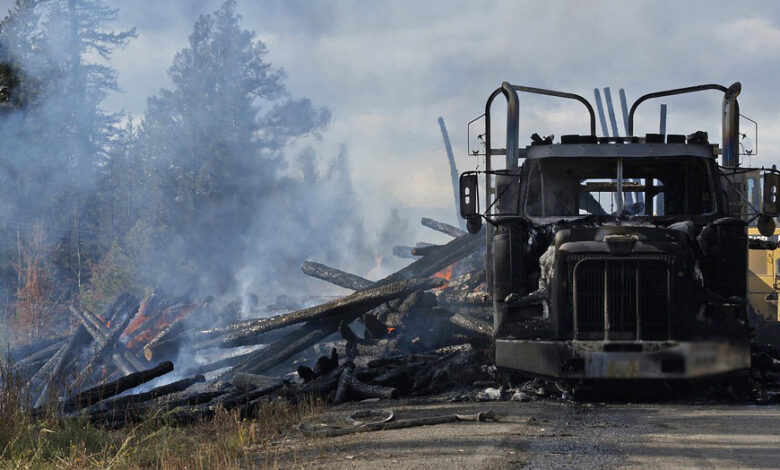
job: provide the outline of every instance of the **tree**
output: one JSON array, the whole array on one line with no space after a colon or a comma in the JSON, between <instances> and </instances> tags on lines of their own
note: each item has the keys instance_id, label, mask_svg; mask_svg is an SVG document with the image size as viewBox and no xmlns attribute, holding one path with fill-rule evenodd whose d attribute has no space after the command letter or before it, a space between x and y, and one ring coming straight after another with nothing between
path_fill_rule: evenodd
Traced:
<instances>
[{"instance_id":1,"label":"tree","mask_svg":"<svg viewBox=\"0 0 780 470\"><path fill-rule=\"evenodd\" d=\"M251 32L241 28L235 2L228 0L213 14L201 16L196 22L187 47L177 54L168 73L175 87L149 99L141 136L144 158L154 163L163 202L153 226L166 227L169 239L166 245L173 253L166 258L176 272L182 272L175 266L196 266L188 282L195 282L205 276L222 290L230 289L236 267L241 264L248 245L255 241L247 239L254 222L276 193L288 191L279 175L285 165L283 154L285 146L291 139L315 133L326 125L330 117L328 110L314 108L309 100L290 98L284 84L285 73L266 61L267 47ZM273 227L267 226L264 235L269 236ZM162 258L156 255L153 261L159 263Z\"/></svg>"},{"instance_id":2,"label":"tree","mask_svg":"<svg viewBox=\"0 0 780 470\"><path fill-rule=\"evenodd\" d=\"M106 23L116 18L117 10L106 6L104 0L18 0L0 25L0 60L6 65L0 68L0 81L10 89L10 106L3 107L0 117L0 198L3 202L0 212L0 223L4 229L0 235L0 262L4 267L10 259L17 268L15 282L3 282L3 288L16 291L18 314L24 310L26 292L36 285L24 273L30 270L23 247L38 246L45 248L45 262L62 300L77 294L89 277L88 266L97 266L111 245L111 241L99 236L103 231L99 217L100 195L95 189L110 161L112 147L118 139L117 125L120 115L103 111L101 104L108 91L117 89L115 72L107 63L112 51L136 35L134 30L115 33L106 29Z\"/></svg>"}]
</instances>

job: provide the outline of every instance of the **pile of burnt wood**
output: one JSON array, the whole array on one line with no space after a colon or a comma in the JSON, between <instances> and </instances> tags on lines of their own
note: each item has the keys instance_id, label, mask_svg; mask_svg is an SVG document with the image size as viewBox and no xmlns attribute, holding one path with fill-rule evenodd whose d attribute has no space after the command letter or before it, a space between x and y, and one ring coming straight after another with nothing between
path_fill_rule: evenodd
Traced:
<instances>
[{"instance_id":1,"label":"pile of burnt wood","mask_svg":"<svg viewBox=\"0 0 780 470\"><path fill-rule=\"evenodd\" d=\"M257 298L239 299L217 311L211 298L193 302L190 294L173 299L157 289L140 299L126 293L98 314L73 308L69 309L79 326L74 333L11 351L15 371L24 378L34 411L49 403L58 405L64 413L84 412L97 422L113 426L146 416L151 409L167 411L167 419L185 421L211 413L218 406L228 409L238 407L249 415L257 404L274 396L294 400L314 394L335 402L437 393L451 387L480 386L491 381L484 349L490 346L492 331L490 309L484 287L484 236L467 234L454 227L425 218L423 224L454 237L448 244L396 248L396 253L417 258L410 265L376 282L310 261L302 266L303 272L355 292L323 304L269 317L237 321L258 306ZM131 390L144 384L147 390Z\"/></svg>"}]
</instances>

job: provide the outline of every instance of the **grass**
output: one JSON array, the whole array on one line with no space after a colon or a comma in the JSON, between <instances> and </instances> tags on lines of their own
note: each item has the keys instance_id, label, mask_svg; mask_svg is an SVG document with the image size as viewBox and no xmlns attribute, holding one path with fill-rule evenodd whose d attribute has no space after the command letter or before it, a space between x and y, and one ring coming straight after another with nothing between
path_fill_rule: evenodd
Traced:
<instances>
[{"instance_id":1,"label":"grass","mask_svg":"<svg viewBox=\"0 0 780 470\"><path fill-rule=\"evenodd\" d=\"M293 405L285 401L273 401L260 406L254 419L242 419L237 412L218 409L212 418L187 426L177 427L168 425L158 416L151 416L143 422L117 430L102 429L91 424L85 419L62 419L51 409L42 417L34 419L22 411L30 403L24 392L24 382L12 372L12 368L0 364L0 469L190 469L274 468L280 465L280 458L289 461L289 455L279 455L273 443L289 433L292 427L306 417L320 413L323 404L314 400Z\"/></svg>"}]
</instances>

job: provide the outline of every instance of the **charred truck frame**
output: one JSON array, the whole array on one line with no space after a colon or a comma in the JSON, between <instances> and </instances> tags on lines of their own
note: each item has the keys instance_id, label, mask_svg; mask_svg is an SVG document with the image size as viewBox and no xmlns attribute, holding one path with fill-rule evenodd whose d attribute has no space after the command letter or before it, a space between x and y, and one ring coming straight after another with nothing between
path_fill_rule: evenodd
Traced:
<instances>
[{"instance_id":1,"label":"charred truck frame","mask_svg":"<svg viewBox=\"0 0 780 470\"><path fill-rule=\"evenodd\" d=\"M486 263L488 285L494 304L495 362L500 371L569 379L692 379L746 371L750 366L749 328L747 322L746 281L748 245L745 216L741 211L739 152L739 82L731 86L703 85L646 94L634 103L628 116L626 137L596 137L596 116L590 103L580 95L504 83L489 96L485 109L484 153L486 169L460 175L461 211L471 233L479 232L485 219L487 244ZM722 151L701 131L689 135L633 134L634 111L648 99L715 89L723 94ZM519 148L519 91L579 101L588 110L590 131L587 135L563 135L559 144L534 134L531 145ZM492 101L502 94L507 100L506 148L494 148L490 120ZM777 214L777 175L769 173L764 176L764 203L760 217L765 221ZM493 170L491 157L505 155L505 169ZM479 196L479 181L484 185L484 195ZM479 211L482 197L487 209ZM716 160L722 152L722 167Z\"/></svg>"}]
</instances>

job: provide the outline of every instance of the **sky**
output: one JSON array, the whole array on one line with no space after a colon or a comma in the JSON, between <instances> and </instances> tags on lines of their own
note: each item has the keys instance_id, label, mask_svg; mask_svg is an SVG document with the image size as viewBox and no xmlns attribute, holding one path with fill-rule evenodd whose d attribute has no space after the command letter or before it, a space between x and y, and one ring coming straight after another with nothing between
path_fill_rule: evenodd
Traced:
<instances>
[{"instance_id":1,"label":"sky","mask_svg":"<svg viewBox=\"0 0 780 470\"><path fill-rule=\"evenodd\" d=\"M460 171L475 169L481 163L467 153L467 122L483 113L485 100L503 81L578 93L592 100L595 87L624 88L630 102L647 92L705 83L742 83L741 112L759 123L758 155L750 159L751 166L769 166L780 161L780 93L777 77L780 66L780 2L763 1L488 1L366 1L238 0L238 10L244 17L243 25L267 45L269 62L286 70L292 96L308 98L332 111L331 125L316 145L320 156L336 155L344 145L368 230L380 228L392 206L410 214L427 215L456 224L450 172L436 118L445 118ZM122 110L136 118L144 114L147 97L170 85L166 72L176 52L186 46L195 19L219 8L221 0L133 1L106 0L120 10L115 29L137 27L138 37L112 57L123 93L110 95L103 105L109 110ZM521 144L533 133L550 134L587 133L587 116L578 104L537 97L521 97ZM668 132L685 134L700 130L709 130L711 141L719 141L721 94L711 91L697 96L663 100L668 106ZM659 101L650 101L638 110L636 133L657 132ZM743 121L743 132L749 133L749 147L754 147L752 130ZM12 0L0 0L0 8L7 9Z\"/></svg>"}]
</instances>

